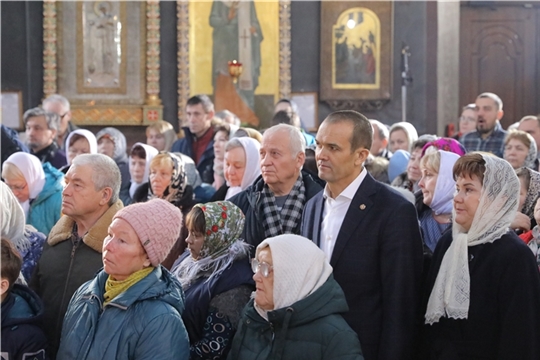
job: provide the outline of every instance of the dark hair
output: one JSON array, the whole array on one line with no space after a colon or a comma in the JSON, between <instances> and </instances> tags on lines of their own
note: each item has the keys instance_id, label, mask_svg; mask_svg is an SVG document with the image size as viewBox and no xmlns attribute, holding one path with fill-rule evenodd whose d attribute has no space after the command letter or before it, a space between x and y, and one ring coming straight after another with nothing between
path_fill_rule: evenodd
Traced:
<instances>
[{"instance_id":1,"label":"dark hair","mask_svg":"<svg viewBox=\"0 0 540 360\"><path fill-rule=\"evenodd\" d=\"M81 139L84 139L88 141L88 140L85 136L78 134L73 134L70 139L68 146L69 147L73 146L75 142Z\"/></svg>"},{"instance_id":2,"label":"dark hair","mask_svg":"<svg viewBox=\"0 0 540 360\"><path fill-rule=\"evenodd\" d=\"M523 168L516 169L516 174L518 177L518 178L523 180L523 183L524 187L528 189L530 185L530 173L527 168L521 167Z\"/></svg>"},{"instance_id":3,"label":"dark hair","mask_svg":"<svg viewBox=\"0 0 540 360\"><path fill-rule=\"evenodd\" d=\"M187 100L186 106L191 105L195 105L202 104L202 106L205 112L208 113L212 111L214 111L214 105L208 96L203 94L199 94L201 95L197 95L193 96Z\"/></svg>"},{"instance_id":4,"label":"dark hair","mask_svg":"<svg viewBox=\"0 0 540 360\"><path fill-rule=\"evenodd\" d=\"M131 157L137 157L142 159L146 159L146 152L143 146L139 145L136 145L132 147L130 154Z\"/></svg>"},{"instance_id":5,"label":"dark hair","mask_svg":"<svg viewBox=\"0 0 540 360\"><path fill-rule=\"evenodd\" d=\"M466 176L470 178L476 176L480 181L483 185L483 180L486 169L486 164L484 159L482 155L478 152L474 152L464 155L458 159L454 165L453 170L453 177L455 181L459 177Z\"/></svg>"},{"instance_id":6,"label":"dark hair","mask_svg":"<svg viewBox=\"0 0 540 360\"><path fill-rule=\"evenodd\" d=\"M353 124L353 129L350 142L351 144L351 152L353 152L359 148L362 147L369 150L371 147L373 136L373 127L367 118L362 114L353 110L341 110L331 113L324 121L324 123L329 123L333 124L347 122Z\"/></svg>"},{"instance_id":7,"label":"dark hair","mask_svg":"<svg viewBox=\"0 0 540 360\"><path fill-rule=\"evenodd\" d=\"M271 121L271 125L269 126L273 126L282 123L290 125L292 125L292 118L286 111L282 110L274 114L274 115Z\"/></svg>"},{"instance_id":8,"label":"dark hair","mask_svg":"<svg viewBox=\"0 0 540 360\"><path fill-rule=\"evenodd\" d=\"M224 123L219 125L215 128L215 129L214 133L223 132L225 132L227 135L227 137L230 137L230 126L228 123Z\"/></svg>"},{"instance_id":9,"label":"dark hair","mask_svg":"<svg viewBox=\"0 0 540 360\"><path fill-rule=\"evenodd\" d=\"M10 240L3 237L1 239L1 272L0 277L8 280L9 284L8 292L10 291L18 278L22 267L22 260L20 255Z\"/></svg>"},{"instance_id":10,"label":"dark hair","mask_svg":"<svg viewBox=\"0 0 540 360\"><path fill-rule=\"evenodd\" d=\"M411 149L411 152L417 149L423 149L423 148L427 143L432 141L432 139L422 138L419 139L413 142Z\"/></svg>"},{"instance_id":11,"label":"dark hair","mask_svg":"<svg viewBox=\"0 0 540 360\"><path fill-rule=\"evenodd\" d=\"M194 232L206 236L205 229L206 231L206 224L203 210L200 207L196 206L187 214L185 223L187 228L190 232Z\"/></svg>"}]
</instances>

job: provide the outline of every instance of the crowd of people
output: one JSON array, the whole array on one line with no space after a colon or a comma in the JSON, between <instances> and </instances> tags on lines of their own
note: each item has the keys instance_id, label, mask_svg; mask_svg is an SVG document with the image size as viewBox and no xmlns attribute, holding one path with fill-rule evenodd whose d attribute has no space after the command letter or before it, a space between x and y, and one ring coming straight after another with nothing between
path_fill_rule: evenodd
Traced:
<instances>
[{"instance_id":1,"label":"crowd of people","mask_svg":"<svg viewBox=\"0 0 540 360\"><path fill-rule=\"evenodd\" d=\"M210 97L196 94L187 101L185 125L177 134L170 123L160 120L146 128L147 143L135 142L130 148L121 130L107 126L96 134L72 124L69 100L60 95L50 95L41 106L24 112L25 142L2 124L1 240L1 353L11 359L305 359L540 359L540 200L540 119L528 115L505 131L501 125L503 102L495 93L483 93L463 109L455 137L420 134L410 122L386 124L349 109L328 114L314 135L303 129L295 102L284 98L277 103L270 128L260 131L244 126L229 110L216 113Z\"/></svg>"}]
</instances>

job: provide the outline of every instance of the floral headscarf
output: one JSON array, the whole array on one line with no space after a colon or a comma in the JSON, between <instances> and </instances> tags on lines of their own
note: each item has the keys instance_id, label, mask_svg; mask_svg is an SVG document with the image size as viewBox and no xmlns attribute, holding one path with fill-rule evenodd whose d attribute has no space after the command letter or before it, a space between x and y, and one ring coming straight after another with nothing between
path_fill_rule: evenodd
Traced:
<instances>
[{"instance_id":1,"label":"floral headscarf","mask_svg":"<svg viewBox=\"0 0 540 360\"><path fill-rule=\"evenodd\" d=\"M206 225L204 243L200 255L201 258L210 257L215 258L223 254L233 243L239 239L244 227L245 217L241 210L235 205L228 201L220 201L204 204L198 204L194 207L198 207L203 211Z\"/></svg>"},{"instance_id":2,"label":"floral headscarf","mask_svg":"<svg viewBox=\"0 0 540 360\"><path fill-rule=\"evenodd\" d=\"M205 238L201 250L199 259L195 260L189 255L175 268L172 271L184 288L189 287L192 282L202 277L207 277L207 282L219 275L230 266L234 261L248 257L249 253L250 245L243 241L240 237L244 227L245 219L244 215L238 207L229 201L221 201L194 205L203 211L205 219Z\"/></svg>"},{"instance_id":3,"label":"floral headscarf","mask_svg":"<svg viewBox=\"0 0 540 360\"><path fill-rule=\"evenodd\" d=\"M422 153L421 157L423 157L427 149L432 146L439 150L442 150L448 152L454 153L460 156L466 155L466 151L462 144L456 140L452 138L443 138L445 137L432 141L428 142L422 149Z\"/></svg>"},{"instance_id":4,"label":"floral headscarf","mask_svg":"<svg viewBox=\"0 0 540 360\"><path fill-rule=\"evenodd\" d=\"M182 158L173 153L163 152L159 153L165 153L169 155L173 163L173 169L171 178L171 182L163 194L163 198L171 203L176 206L180 206L180 203L183 197L187 184L187 180L184 163ZM148 199L157 197L153 193L151 186L148 186Z\"/></svg>"}]
</instances>

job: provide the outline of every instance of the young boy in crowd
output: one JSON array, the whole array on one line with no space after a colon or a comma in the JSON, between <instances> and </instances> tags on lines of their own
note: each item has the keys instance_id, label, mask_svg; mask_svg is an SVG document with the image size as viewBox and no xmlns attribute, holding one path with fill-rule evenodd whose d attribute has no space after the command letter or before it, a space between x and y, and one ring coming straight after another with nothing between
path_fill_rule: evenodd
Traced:
<instances>
[{"instance_id":1,"label":"young boy in crowd","mask_svg":"<svg viewBox=\"0 0 540 360\"><path fill-rule=\"evenodd\" d=\"M35 359L39 360L47 358L46 350L47 340L40 326L43 313L43 305L38 296L26 286L15 283L21 270L22 260L18 252L9 240L1 238L1 259L0 288L1 310L1 348L0 359Z\"/></svg>"}]
</instances>

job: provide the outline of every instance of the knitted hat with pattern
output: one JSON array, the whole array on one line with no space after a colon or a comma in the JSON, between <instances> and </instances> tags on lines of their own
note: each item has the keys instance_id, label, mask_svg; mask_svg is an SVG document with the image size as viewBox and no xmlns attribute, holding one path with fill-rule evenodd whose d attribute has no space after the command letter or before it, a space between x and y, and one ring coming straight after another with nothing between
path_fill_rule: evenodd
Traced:
<instances>
[{"instance_id":1,"label":"knitted hat with pattern","mask_svg":"<svg viewBox=\"0 0 540 360\"><path fill-rule=\"evenodd\" d=\"M125 207L116 213L112 220L119 218L128 222L135 231L153 266L156 267L165 259L172 247L179 237L182 224L182 214L180 210L166 200L158 199L153 199L146 202L134 204Z\"/></svg>"}]
</instances>

